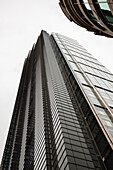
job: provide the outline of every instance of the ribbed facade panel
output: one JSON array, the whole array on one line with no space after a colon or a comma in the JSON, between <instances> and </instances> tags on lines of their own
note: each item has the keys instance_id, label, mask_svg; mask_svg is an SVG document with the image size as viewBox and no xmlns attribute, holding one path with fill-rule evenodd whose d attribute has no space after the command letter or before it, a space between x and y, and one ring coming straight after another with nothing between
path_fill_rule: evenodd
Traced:
<instances>
[{"instance_id":1,"label":"ribbed facade panel","mask_svg":"<svg viewBox=\"0 0 113 170\"><path fill-rule=\"evenodd\" d=\"M60 0L59 4L62 10L66 16L70 21L72 21L78 25L85 28L89 31L94 32L94 34L101 35L108 37L113 37L113 1L111 0L74 0Z\"/></svg>"}]
</instances>

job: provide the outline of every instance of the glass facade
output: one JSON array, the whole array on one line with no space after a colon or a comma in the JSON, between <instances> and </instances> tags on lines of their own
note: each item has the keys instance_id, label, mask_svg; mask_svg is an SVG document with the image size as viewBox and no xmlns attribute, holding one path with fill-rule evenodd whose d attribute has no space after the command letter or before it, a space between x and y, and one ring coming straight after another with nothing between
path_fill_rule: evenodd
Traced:
<instances>
[{"instance_id":1,"label":"glass facade","mask_svg":"<svg viewBox=\"0 0 113 170\"><path fill-rule=\"evenodd\" d=\"M112 103L113 98L112 91L112 83L111 79L113 75L76 41L62 35L54 33L50 36L43 30L36 43L30 52L25 62L19 88L18 94L6 144L0 170L6 169L45 170L102 170L107 169L112 170L113 165L112 161L113 157L113 134L112 111L113 108ZM18 156L14 157L16 153Z\"/></svg>"},{"instance_id":2,"label":"glass facade","mask_svg":"<svg viewBox=\"0 0 113 170\"><path fill-rule=\"evenodd\" d=\"M107 0L99 0L96 2L97 6L98 4L102 12L107 20L108 23L113 24L113 15L112 14L108 3ZM92 13L88 0L83 0L86 7L89 11L89 13Z\"/></svg>"},{"instance_id":3,"label":"glass facade","mask_svg":"<svg viewBox=\"0 0 113 170\"><path fill-rule=\"evenodd\" d=\"M113 137L113 131L111 133L111 129L113 130L113 126L112 121L113 114L112 110L113 104L113 96L112 91L113 93L113 75L90 54L82 47L76 42L72 40L67 38L60 35L59 34L57 38L58 40L58 45L60 46L61 50L64 55L64 57L66 53L66 60L67 60L70 67L72 69L75 76L78 80L80 82L81 86L84 90L86 93L88 98L90 99L94 106L102 107L105 109L101 109L103 111L106 116L102 116L100 115L102 114L98 113L104 122L107 129ZM98 109L97 108L98 112L100 112L100 109ZM67 58L68 55L71 58ZM105 110L106 110L106 114L105 114ZM104 105L106 104L107 106ZM109 107L109 112L108 110ZM108 124L106 123L109 122ZM64 50L65 48L65 52ZM108 125L109 123L109 127Z\"/></svg>"}]
</instances>

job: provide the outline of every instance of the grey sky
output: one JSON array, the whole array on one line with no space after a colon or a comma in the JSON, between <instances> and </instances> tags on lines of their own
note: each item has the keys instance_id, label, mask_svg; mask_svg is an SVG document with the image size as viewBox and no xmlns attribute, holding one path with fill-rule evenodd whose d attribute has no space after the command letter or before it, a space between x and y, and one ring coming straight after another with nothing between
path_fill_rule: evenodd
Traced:
<instances>
[{"instance_id":1,"label":"grey sky","mask_svg":"<svg viewBox=\"0 0 113 170\"><path fill-rule=\"evenodd\" d=\"M4 147L12 114L17 92L20 78L25 57L26 58L29 51L32 47L33 43L35 43L42 29L47 31L48 33L55 32L60 33L67 36L77 40L84 47L92 54L104 65L113 73L113 66L112 68L113 58L112 54L113 46L113 39L108 38L99 36L96 36L82 28L69 21L65 16L61 10L58 4L59 0L4 0L0 0L0 81L1 79L0 88L0 109L1 107L0 116L0 160L2 155Z\"/></svg>"}]
</instances>

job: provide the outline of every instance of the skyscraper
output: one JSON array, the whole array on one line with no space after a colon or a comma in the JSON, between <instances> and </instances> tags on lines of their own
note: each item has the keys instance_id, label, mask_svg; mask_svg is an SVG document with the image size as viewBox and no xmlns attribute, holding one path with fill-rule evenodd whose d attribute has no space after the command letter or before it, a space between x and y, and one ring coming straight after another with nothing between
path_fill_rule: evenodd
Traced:
<instances>
[{"instance_id":1,"label":"skyscraper","mask_svg":"<svg viewBox=\"0 0 113 170\"><path fill-rule=\"evenodd\" d=\"M59 3L62 10L69 20L72 21L80 26L85 28L89 31L93 32L98 35L103 35L107 37L113 37L113 0L76 0L60 0L60 3Z\"/></svg>"},{"instance_id":2,"label":"skyscraper","mask_svg":"<svg viewBox=\"0 0 113 170\"><path fill-rule=\"evenodd\" d=\"M42 31L38 39L36 44L34 44L25 61L13 113L1 165L1 170L15 170L19 169L30 170L97 170L112 170L113 166L113 80L113 75L89 53L80 45L76 41L59 34L54 33L50 36L44 31Z\"/></svg>"}]
</instances>

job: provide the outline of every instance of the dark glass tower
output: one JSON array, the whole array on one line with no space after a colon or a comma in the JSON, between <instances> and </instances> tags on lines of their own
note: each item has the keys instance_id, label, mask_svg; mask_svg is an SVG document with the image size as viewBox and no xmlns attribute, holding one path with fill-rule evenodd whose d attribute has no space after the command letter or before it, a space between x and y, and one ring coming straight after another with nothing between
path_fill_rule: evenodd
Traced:
<instances>
[{"instance_id":1,"label":"dark glass tower","mask_svg":"<svg viewBox=\"0 0 113 170\"><path fill-rule=\"evenodd\" d=\"M69 20L74 22L80 26L85 28L89 31L93 32L98 35L103 35L107 37L113 37L113 0L60 0L60 3L59 3L62 10Z\"/></svg>"},{"instance_id":2,"label":"dark glass tower","mask_svg":"<svg viewBox=\"0 0 113 170\"><path fill-rule=\"evenodd\" d=\"M50 36L43 30L36 43L33 47L25 61L19 88L7 139L1 165L1 170L23 170L82 170L112 170L113 166L113 80L113 75L89 53L75 41L59 34L54 33Z\"/></svg>"}]
</instances>

